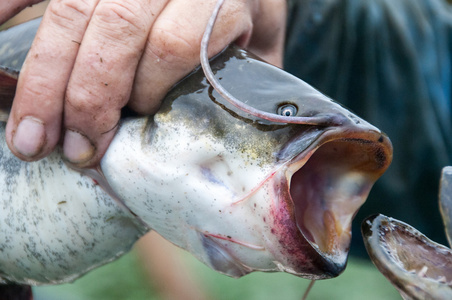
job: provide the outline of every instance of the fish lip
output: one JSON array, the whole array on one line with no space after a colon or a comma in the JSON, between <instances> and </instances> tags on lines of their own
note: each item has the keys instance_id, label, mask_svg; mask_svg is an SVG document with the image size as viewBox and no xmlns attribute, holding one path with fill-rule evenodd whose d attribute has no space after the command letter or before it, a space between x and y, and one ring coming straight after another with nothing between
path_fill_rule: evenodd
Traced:
<instances>
[{"instance_id":1,"label":"fish lip","mask_svg":"<svg viewBox=\"0 0 452 300\"><path fill-rule=\"evenodd\" d=\"M388 138L379 131L372 128L366 131L361 128L328 128L317 134L317 138L303 151L292 159L287 165L285 172L285 191L280 191L280 202L285 202L293 221L297 225L300 244L309 244L311 249L309 254L315 278L328 278L337 276L345 269L351 238L351 221L360 207L365 201L372 185L384 172L392 160L392 146ZM342 147L344 153L350 148L355 156L359 156L361 151L368 152L369 156L374 155L374 163L369 159L369 166L362 171L363 175L353 169L353 158L342 164L338 163L339 169L333 177L333 190L343 188L345 193L336 205L334 199L322 202L314 196L317 207L309 208L306 200L300 196L303 192L295 191L294 185L302 186L310 181L308 175L303 179L304 174L309 174L303 170L314 166L316 171L327 174L325 170L328 166L319 161L317 155L334 155L328 161L336 164L333 150L335 146ZM306 220L306 214L310 214L316 225L309 227ZM353 200L349 208L337 209L338 204L349 205L347 196ZM348 195L346 191L354 185L358 187ZM341 183L341 177L350 178L349 182L345 181ZM367 164L364 157L357 164ZM356 178L360 184L353 183ZM324 188L329 187L325 183ZM327 195L317 191L321 195ZM350 171L347 164L350 164ZM296 270L290 273L297 273ZM311 163L312 159L316 163ZM339 209L339 213L334 211Z\"/></svg>"},{"instance_id":2,"label":"fish lip","mask_svg":"<svg viewBox=\"0 0 452 300\"><path fill-rule=\"evenodd\" d=\"M432 241L420 232L411 226L401 221L380 214L370 216L363 221L361 225L361 229L366 249L372 261L379 271L398 289L400 293L410 298L422 299L426 298L431 299L451 299L452 295L451 283L452 281L452 261L450 258L452 255L452 250L444 246Z\"/></svg>"}]
</instances>

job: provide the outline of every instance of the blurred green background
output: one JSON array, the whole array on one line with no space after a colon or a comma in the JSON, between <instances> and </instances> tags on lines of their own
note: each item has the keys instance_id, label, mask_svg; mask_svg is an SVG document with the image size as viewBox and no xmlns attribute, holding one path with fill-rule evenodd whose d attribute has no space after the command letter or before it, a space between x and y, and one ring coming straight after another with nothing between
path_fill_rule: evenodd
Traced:
<instances>
[{"instance_id":1,"label":"blurred green background","mask_svg":"<svg viewBox=\"0 0 452 300\"><path fill-rule=\"evenodd\" d=\"M34 289L35 300L51 300L55 299L76 300L152 300L163 299L159 295L156 287L152 285L152 279L148 280L136 251L132 251L118 260L91 272L74 283L57 286L38 287ZM187 263L197 281L201 283L209 299L245 299L249 300L282 299L286 300L301 299L310 281L283 273L252 273L240 279L233 279L215 272L198 261L189 254L180 250L183 261ZM349 261L347 268L338 278L316 282L308 297L308 300L322 299L373 300L373 299L400 300L401 298L395 289L377 270L369 261L352 257Z\"/></svg>"}]
</instances>

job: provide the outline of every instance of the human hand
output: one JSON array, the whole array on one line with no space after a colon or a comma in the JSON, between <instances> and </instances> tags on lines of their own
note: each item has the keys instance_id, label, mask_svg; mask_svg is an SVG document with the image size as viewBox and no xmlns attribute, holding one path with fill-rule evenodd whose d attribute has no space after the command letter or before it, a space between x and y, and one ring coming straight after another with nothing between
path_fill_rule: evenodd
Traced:
<instances>
[{"instance_id":1,"label":"human hand","mask_svg":"<svg viewBox=\"0 0 452 300\"><path fill-rule=\"evenodd\" d=\"M152 114L158 109L160 102L169 89L199 64L199 55L201 38L216 1L208 0L52 0L49 5L21 72L6 132L7 143L14 154L24 160L31 161L39 159L52 152L63 134L63 149L66 159L78 167L87 167L96 165L104 154L115 133L122 108L126 105L141 114ZM273 64L281 66L285 30L286 8L285 0L228 0L222 7L209 44L209 56L213 56L234 41Z\"/></svg>"}]
</instances>

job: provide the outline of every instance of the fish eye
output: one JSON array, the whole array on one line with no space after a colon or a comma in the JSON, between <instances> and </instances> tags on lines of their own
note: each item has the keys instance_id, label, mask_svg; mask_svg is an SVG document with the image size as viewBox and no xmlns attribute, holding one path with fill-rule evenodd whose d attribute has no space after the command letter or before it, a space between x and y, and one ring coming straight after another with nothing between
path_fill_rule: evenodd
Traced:
<instances>
[{"instance_id":1,"label":"fish eye","mask_svg":"<svg viewBox=\"0 0 452 300\"><path fill-rule=\"evenodd\" d=\"M291 104L285 104L281 106L278 109L277 113L282 116L287 117L292 117L296 115L297 113L297 108L295 105Z\"/></svg>"}]
</instances>

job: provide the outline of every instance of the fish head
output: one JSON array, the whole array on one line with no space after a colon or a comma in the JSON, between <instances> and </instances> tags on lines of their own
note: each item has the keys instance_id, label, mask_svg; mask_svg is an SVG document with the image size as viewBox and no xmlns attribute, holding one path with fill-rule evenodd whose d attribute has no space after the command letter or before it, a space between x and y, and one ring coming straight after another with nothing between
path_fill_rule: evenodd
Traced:
<instances>
[{"instance_id":1,"label":"fish head","mask_svg":"<svg viewBox=\"0 0 452 300\"><path fill-rule=\"evenodd\" d=\"M229 104L210 86L201 70L197 70L179 83L167 96L157 114L145 119L131 119L123 123L102 162L102 169L107 180L126 206L140 219L167 239L190 252L217 271L237 278L253 271L282 271L313 279L336 277L345 267L351 236L351 222L358 209L364 202L373 184L383 173L391 162L392 148L389 139L377 129L299 79L258 59L245 51L232 46L211 61L212 68L223 85L229 92L249 105L264 111L310 117L323 116L326 122L318 124L289 124L275 123L249 115Z\"/></svg>"}]
</instances>

